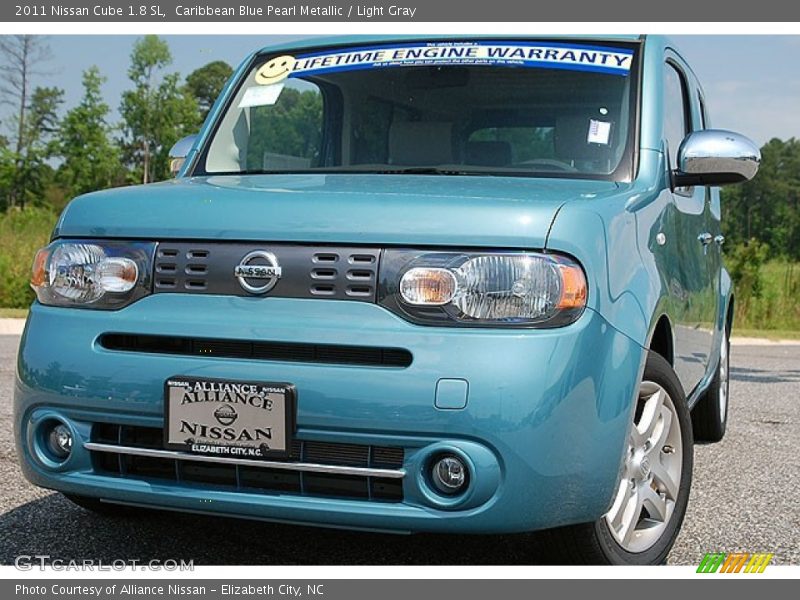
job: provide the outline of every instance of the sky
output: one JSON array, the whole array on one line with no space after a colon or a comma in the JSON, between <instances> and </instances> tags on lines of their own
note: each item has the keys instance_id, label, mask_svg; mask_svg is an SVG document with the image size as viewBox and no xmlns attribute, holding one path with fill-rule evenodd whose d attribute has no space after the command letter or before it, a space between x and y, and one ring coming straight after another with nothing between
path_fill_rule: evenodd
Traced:
<instances>
[{"instance_id":1,"label":"sky","mask_svg":"<svg viewBox=\"0 0 800 600\"><path fill-rule=\"evenodd\" d=\"M698 35L694 36L673 36L686 60L693 67L705 89L708 108L713 126L738 131L750 137L760 145L774 137L785 139L792 137L800 138L800 35L786 36L758 36ZM65 107L77 105L82 93L81 74L87 68L95 64L107 79L104 89L105 99L114 111L114 119L119 118L116 112L123 91L130 86L126 73L135 36L103 36L64 35L48 37L47 41L52 51L52 59L41 67L48 74L38 77L34 84L56 86L65 90ZM172 70L184 75L213 60L223 60L235 66L255 49L271 44L307 36L241 36L169 35L164 37L169 43L173 57Z\"/></svg>"}]
</instances>

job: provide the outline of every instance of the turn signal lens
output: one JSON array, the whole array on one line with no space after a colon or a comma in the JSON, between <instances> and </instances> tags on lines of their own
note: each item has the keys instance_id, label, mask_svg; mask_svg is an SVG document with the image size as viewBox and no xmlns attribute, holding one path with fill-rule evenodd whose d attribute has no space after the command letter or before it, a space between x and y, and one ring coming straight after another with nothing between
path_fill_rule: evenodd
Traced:
<instances>
[{"instance_id":1,"label":"turn signal lens","mask_svg":"<svg viewBox=\"0 0 800 600\"><path fill-rule=\"evenodd\" d=\"M419 306L439 306L449 303L454 297L458 288L456 277L452 271L442 268L429 268L421 267L411 269L404 274L400 283L400 292L403 300L409 304Z\"/></svg>"},{"instance_id":2,"label":"turn signal lens","mask_svg":"<svg viewBox=\"0 0 800 600\"><path fill-rule=\"evenodd\" d=\"M560 299L557 304L557 308L562 309L581 309L586 305L587 295L587 286L585 277L581 268L571 265L559 264L562 282Z\"/></svg>"},{"instance_id":3,"label":"turn signal lens","mask_svg":"<svg viewBox=\"0 0 800 600\"><path fill-rule=\"evenodd\" d=\"M97 268L97 276L100 287L105 291L109 292L122 293L131 290L135 285L138 279L138 269L135 262L127 258L116 257L114 258L107 258L100 263Z\"/></svg>"},{"instance_id":4,"label":"turn signal lens","mask_svg":"<svg viewBox=\"0 0 800 600\"><path fill-rule=\"evenodd\" d=\"M49 248L43 248L38 251L34 259L31 278L31 286L35 289L43 286L47 281L47 264L50 254Z\"/></svg>"}]
</instances>

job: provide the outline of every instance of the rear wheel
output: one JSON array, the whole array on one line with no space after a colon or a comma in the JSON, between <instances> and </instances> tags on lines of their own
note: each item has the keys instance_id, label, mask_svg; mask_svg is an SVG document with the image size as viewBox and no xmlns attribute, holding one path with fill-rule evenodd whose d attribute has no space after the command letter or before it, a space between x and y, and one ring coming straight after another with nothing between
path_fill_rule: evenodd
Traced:
<instances>
[{"instance_id":1,"label":"rear wheel","mask_svg":"<svg viewBox=\"0 0 800 600\"><path fill-rule=\"evenodd\" d=\"M730 346L729 333L727 329L723 332L719 355L719 363L713 380L704 394L692 411L692 421L695 441L712 443L720 441L725 435L727 422L729 393L729 364Z\"/></svg>"},{"instance_id":2,"label":"rear wheel","mask_svg":"<svg viewBox=\"0 0 800 600\"><path fill-rule=\"evenodd\" d=\"M619 564L640 565L663 564L677 537L686 511L691 483L693 463L693 442L691 420L682 388L672 368L662 356L651 352L648 357L628 437L620 481L609 512L595 522L551 530L543 533L552 539L564 562L592 564Z\"/></svg>"}]
</instances>

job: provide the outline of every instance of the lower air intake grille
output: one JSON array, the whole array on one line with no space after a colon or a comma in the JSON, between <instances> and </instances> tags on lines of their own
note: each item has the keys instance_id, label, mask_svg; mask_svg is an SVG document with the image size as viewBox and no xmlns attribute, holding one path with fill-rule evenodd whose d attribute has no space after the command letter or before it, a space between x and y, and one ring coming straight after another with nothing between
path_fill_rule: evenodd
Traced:
<instances>
[{"instance_id":1,"label":"lower air intake grille","mask_svg":"<svg viewBox=\"0 0 800 600\"><path fill-rule=\"evenodd\" d=\"M397 478L292 470L216 462L194 461L184 454L182 460L144 455L149 450L158 450L162 448L163 429L100 423L96 423L92 430L92 442L109 446L105 450L91 450L95 472L133 479L171 481L176 484L187 483L254 493L275 493L344 498L386 502L399 502L403 501L402 478ZM396 470L403 469L404 451L402 447L377 446L294 440L289 457L280 463L308 464ZM115 453L110 446L142 449L142 455Z\"/></svg>"},{"instance_id":2,"label":"lower air intake grille","mask_svg":"<svg viewBox=\"0 0 800 600\"><path fill-rule=\"evenodd\" d=\"M327 364L343 364L367 366L403 368L410 366L412 362L412 354L405 349L364 346L329 345L282 342L226 340L149 335L109 333L101 336L99 345L108 350L147 353L210 357Z\"/></svg>"}]
</instances>

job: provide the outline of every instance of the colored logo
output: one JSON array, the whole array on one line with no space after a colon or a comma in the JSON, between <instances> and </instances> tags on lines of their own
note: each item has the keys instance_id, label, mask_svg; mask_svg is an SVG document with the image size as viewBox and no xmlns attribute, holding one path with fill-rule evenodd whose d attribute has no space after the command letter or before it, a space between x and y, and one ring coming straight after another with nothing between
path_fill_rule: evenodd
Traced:
<instances>
[{"instance_id":1,"label":"colored logo","mask_svg":"<svg viewBox=\"0 0 800 600\"><path fill-rule=\"evenodd\" d=\"M730 553L717 552L706 554L700 563L697 569L696 573L763 573L773 557L774 553Z\"/></svg>"},{"instance_id":2,"label":"colored logo","mask_svg":"<svg viewBox=\"0 0 800 600\"><path fill-rule=\"evenodd\" d=\"M279 57L275 58L261 66L256 73L255 78L256 83L263 85L269 85L280 82L290 74L295 66L297 60L292 56L284 55Z\"/></svg>"}]
</instances>

